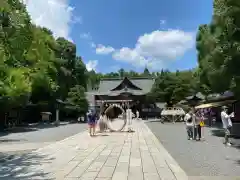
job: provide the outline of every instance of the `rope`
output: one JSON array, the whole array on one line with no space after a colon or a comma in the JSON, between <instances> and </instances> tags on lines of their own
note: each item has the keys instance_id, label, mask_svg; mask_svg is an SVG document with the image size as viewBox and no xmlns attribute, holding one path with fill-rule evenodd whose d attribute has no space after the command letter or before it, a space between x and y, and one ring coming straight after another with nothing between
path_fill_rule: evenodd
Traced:
<instances>
[{"instance_id":1,"label":"rope","mask_svg":"<svg viewBox=\"0 0 240 180\"><path fill-rule=\"evenodd\" d=\"M112 131L117 132L122 131L125 127L127 123L127 119L123 117L123 121L124 121L123 125L118 129L113 129L111 126L111 124L109 120L107 120L107 127ZM120 109L122 112L123 116L125 116L125 112L123 108L120 106L116 104L113 104L108 107L107 108L105 111L105 114L109 112L111 109L115 107Z\"/></svg>"}]
</instances>

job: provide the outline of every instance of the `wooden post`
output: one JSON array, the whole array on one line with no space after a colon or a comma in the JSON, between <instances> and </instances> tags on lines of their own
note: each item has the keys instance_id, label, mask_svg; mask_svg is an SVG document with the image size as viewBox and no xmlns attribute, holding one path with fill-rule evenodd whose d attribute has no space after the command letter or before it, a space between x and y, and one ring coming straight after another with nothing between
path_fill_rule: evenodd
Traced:
<instances>
[{"instance_id":1,"label":"wooden post","mask_svg":"<svg viewBox=\"0 0 240 180\"><path fill-rule=\"evenodd\" d=\"M58 127L59 123L59 109L56 109L56 116L55 125L57 125Z\"/></svg>"}]
</instances>

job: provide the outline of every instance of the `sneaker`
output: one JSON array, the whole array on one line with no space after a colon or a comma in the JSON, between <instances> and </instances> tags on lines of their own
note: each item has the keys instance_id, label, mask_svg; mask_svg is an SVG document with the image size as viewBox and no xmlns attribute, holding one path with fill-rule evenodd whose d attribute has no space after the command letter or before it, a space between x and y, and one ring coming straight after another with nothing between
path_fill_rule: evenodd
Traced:
<instances>
[{"instance_id":1,"label":"sneaker","mask_svg":"<svg viewBox=\"0 0 240 180\"><path fill-rule=\"evenodd\" d=\"M229 146L233 145L230 143L225 144L228 146Z\"/></svg>"},{"instance_id":2,"label":"sneaker","mask_svg":"<svg viewBox=\"0 0 240 180\"><path fill-rule=\"evenodd\" d=\"M190 140L193 140L193 138L190 138Z\"/></svg>"}]
</instances>

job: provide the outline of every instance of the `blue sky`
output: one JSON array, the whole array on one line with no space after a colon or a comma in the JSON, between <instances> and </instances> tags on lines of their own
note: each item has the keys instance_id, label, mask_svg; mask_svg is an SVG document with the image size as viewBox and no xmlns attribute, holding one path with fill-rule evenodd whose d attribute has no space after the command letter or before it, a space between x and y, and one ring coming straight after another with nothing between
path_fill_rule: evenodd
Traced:
<instances>
[{"instance_id":1,"label":"blue sky","mask_svg":"<svg viewBox=\"0 0 240 180\"><path fill-rule=\"evenodd\" d=\"M47 27L53 31L56 36L62 36L71 40L77 45L77 52L83 59L89 69L94 69L99 72L106 72L115 71L120 68L127 70L131 70L142 71L146 66L153 71L158 71L163 68L171 70L194 68L197 64L195 45L195 37L199 24L210 23L212 11L212 0L147 0L91 0L42 0L42 3L32 0L28 0L27 4L27 8L34 22L39 25Z\"/></svg>"}]
</instances>

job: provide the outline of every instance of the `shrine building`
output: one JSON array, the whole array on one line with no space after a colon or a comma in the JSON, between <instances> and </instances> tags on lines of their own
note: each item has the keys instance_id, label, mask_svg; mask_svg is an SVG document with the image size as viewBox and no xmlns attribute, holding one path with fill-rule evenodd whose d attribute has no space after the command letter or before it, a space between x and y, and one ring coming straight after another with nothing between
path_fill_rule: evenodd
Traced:
<instances>
[{"instance_id":1,"label":"shrine building","mask_svg":"<svg viewBox=\"0 0 240 180\"><path fill-rule=\"evenodd\" d=\"M91 89L86 93L89 104L89 106L98 109L103 105L115 104L119 104L123 107L129 107L134 111L138 110L141 114L152 109L154 109L155 104L149 104L146 100L146 95L150 92L155 80L153 77L130 77L132 78L126 77L122 78L105 78L100 80L99 87L96 89Z\"/></svg>"}]
</instances>

